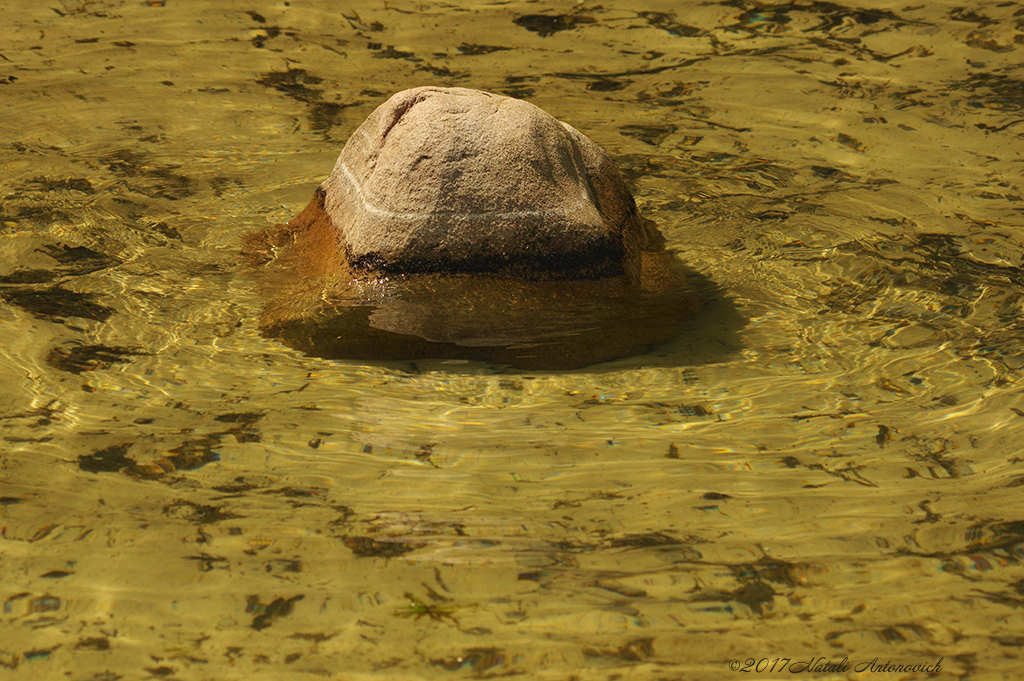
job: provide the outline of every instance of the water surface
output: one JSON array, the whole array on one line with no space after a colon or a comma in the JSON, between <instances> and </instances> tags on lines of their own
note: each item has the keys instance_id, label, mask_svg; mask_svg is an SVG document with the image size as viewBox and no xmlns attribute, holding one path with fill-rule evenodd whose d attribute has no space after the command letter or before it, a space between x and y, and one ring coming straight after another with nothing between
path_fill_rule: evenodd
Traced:
<instances>
[{"instance_id":1,"label":"water surface","mask_svg":"<svg viewBox=\"0 0 1024 681\"><path fill-rule=\"evenodd\" d=\"M0 666L15 678L130 679L432 678L685 679L754 678L728 669L728 660L791 658L944 665L940 678L1001 679L1019 673L1024 626L1024 394L1021 155L1024 148L1024 7L1020 3L710 2L472 4L261 2L15 1L0 21L0 515ZM295 216L330 170L348 134L393 91L424 84L484 89L526 99L583 131L607 150L673 249L721 292L692 331L644 356L562 373L426 360L377 364L311 357L259 332L262 303L239 260L242 236ZM849 670L817 678L933 678Z\"/></svg>"}]
</instances>

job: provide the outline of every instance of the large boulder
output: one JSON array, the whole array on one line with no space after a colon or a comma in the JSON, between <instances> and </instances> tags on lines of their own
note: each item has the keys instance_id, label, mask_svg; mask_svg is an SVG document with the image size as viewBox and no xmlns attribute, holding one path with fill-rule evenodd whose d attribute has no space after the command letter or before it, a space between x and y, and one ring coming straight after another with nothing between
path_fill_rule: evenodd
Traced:
<instances>
[{"instance_id":1,"label":"large boulder","mask_svg":"<svg viewBox=\"0 0 1024 681\"><path fill-rule=\"evenodd\" d=\"M651 245L630 193L604 152L587 137L528 102L484 92L460 88L421 87L400 92L378 107L349 138L332 172L314 198L340 232L340 247L347 262L356 270L385 273L482 273L535 279L591 278L620 275L636 278L640 250Z\"/></svg>"},{"instance_id":2,"label":"large boulder","mask_svg":"<svg viewBox=\"0 0 1024 681\"><path fill-rule=\"evenodd\" d=\"M681 321L695 311L695 299L685 291L683 270L651 222L639 217L632 196L603 150L578 131L525 101L468 89L423 87L398 93L374 111L348 140L333 170L297 218L249 237L245 250L254 262L277 261L263 274L264 290L270 299L262 324L265 332L313 355L360 358L472 357L517 364L516 357L533 357L519 364L540 367L579 366L639 351L678 333Z\"/></svg>"}]
</instances>

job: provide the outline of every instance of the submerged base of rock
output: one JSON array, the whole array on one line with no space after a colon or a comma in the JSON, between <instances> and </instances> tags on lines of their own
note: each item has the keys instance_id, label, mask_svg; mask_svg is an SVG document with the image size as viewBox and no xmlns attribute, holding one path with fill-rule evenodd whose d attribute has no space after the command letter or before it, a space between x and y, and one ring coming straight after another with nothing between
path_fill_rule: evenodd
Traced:
<instances>
[{"instance_id":1,"label":"submerged base of rock","mask_svg":"<svg viewBox=\"0 0 1024 681\"><path fill-rule=\"evenodd\" d=\"M344 292L346 300L320 306L314 314L263 321L263 333L303 353L324 358L384 362L428 359L481 361L529 370L570 370L643 353L654 345L679 335L689 317L698 310L697 295L684 289L638 294L615 280L572 282L555 290L545 282L484 279L474 277L418 275L394 278Z\"/></svg>"}]
</instances>

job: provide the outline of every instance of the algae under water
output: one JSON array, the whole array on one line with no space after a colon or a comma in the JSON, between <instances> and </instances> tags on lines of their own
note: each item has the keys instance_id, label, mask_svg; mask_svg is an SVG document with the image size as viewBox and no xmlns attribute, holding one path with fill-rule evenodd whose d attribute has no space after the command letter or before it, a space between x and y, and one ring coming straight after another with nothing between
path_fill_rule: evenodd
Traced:
<instances>
[{"instance_id":1,"label":"algae under water","mask_svg":"<svg viewBox=\"0 0 1024 681\"><path fill-rule=\"evenodd\" d=\"M340 9L309 2L17 0L6 5L0 33L0 522L0 670L16 678L266 678L412 679L507 676L561 679L718 679L744 677L729 661L818 658L862 664L933 665L942 657L940 678L1004 679L1019 673L1024 626L1024 392L1021 154L1024 129L1024 13L1019 3L759 2L548 3L353 3ZM390 93L420 85L472 87L527 99L602 145L676 253L719 292L697 329L644 355L571 371L524 371L493 363L422 360L376 364L311 357L259 333L262 303L239 268L242 236L294 216L330 170L346 137Z\"/></svg>"}]
</instances>

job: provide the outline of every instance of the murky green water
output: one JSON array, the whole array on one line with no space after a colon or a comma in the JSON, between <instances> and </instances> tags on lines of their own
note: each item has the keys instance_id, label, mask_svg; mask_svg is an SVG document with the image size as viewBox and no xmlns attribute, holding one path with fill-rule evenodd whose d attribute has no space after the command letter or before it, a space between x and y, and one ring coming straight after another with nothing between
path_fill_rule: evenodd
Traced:
<instances>
[{"instance_id":1,"label":"murky green water","mask_svg":"<svg viewBox=\"0 0 1024 681\"><path fill-rule=\"evenodd\" d=\"M1024 4L1007 2L958 3L613 3L376 4L16 0L0 21L0 571L0 675L29 679L409 679L517 676L544 679L1015 679L1024 658L1024 377L1021 177L1024 123ZM685 335L650 354L577 371L527 373L479 363L415 362L377 366L307 357L258 332L262 303L238 258L243 235L296 215L328 172L349 133L392 92L421 84L458 85L525 97L605 146L674 249L721 290ZM849 670L813 673L729 671L729 660L847 658ZM938 676L857 668L874 660L906 665L942 663Z\"/></svg>"}]
</instances>

